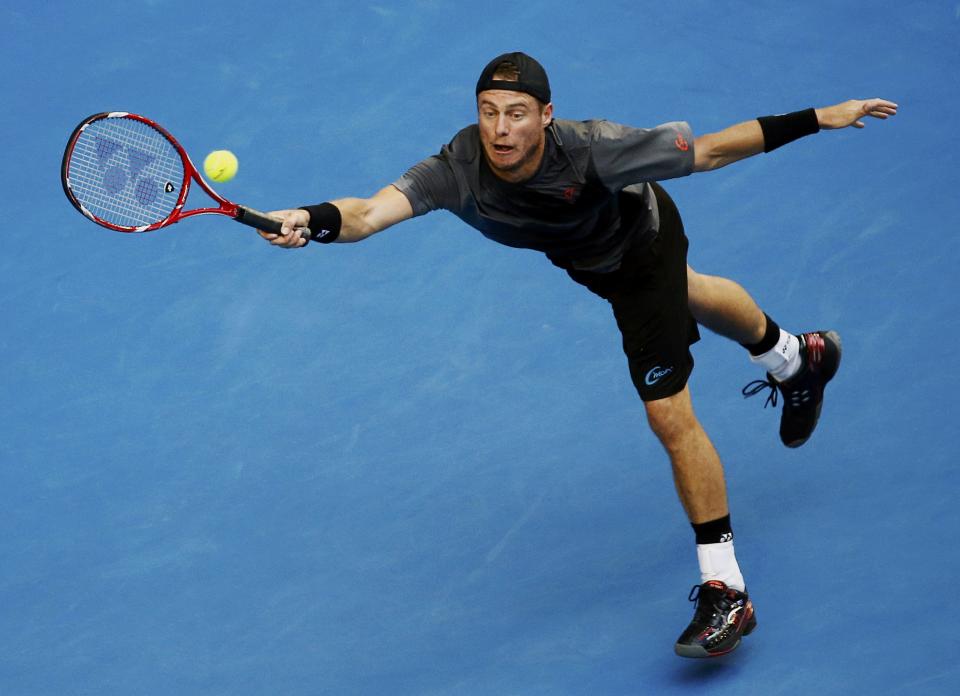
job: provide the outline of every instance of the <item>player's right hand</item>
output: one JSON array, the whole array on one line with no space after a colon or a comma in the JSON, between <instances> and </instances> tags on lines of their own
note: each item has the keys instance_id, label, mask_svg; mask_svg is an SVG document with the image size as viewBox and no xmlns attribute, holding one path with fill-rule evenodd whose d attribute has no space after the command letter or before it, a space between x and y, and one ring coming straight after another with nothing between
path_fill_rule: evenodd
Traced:
<instances>
[{"instance_id":1,"label":"player's right hand","mask_svg":"<svg viewBox=\"0 0 960 696\"><path fill-rule=\"evenodd\" d=\"M259 235L273 245L288 248L297 248L305 246L309 241L309 212L299 209L285 209L287 210L270 211L267 215L283 220L281 234L258 230Z\"/></svg>"}]
</instances>

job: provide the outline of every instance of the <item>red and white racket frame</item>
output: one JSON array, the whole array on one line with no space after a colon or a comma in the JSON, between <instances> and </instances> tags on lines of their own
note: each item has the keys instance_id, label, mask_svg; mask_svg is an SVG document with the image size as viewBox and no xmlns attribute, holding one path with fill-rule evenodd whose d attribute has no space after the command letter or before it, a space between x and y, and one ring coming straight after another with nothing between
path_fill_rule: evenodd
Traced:
<instances>
[{"instance_id":1,"label":"red and white racket frame","mask_svg":"<svg viewBox=\"0 0 960 696\"><path fill-rule=\"evenodd\" d=\"M88 117L76 127L68 142L64 155L61 172L63 187L68 198L77 210L98 224L116 231L128 233L153 231L176 223L183 219L197 215L212 214L222 214L248 226L274 233L281 233L281 221L251 208L239 205L226 199L213 190L200 174L184 148L166 129L147 117L127 112L103 112ZM177 151L183 162L183 179L177 201L170 214L164 220L141 226L120 226L97 217L85 208L72 192L69 183L71 154L82 133L92 124L105 118L124 118L139 121L163 134ZM200 186L219 206L183 210L190 190L191 180L196 181ZM309 240L309 230L303 230L303 237Z\"/></svg>"}]
</instances>

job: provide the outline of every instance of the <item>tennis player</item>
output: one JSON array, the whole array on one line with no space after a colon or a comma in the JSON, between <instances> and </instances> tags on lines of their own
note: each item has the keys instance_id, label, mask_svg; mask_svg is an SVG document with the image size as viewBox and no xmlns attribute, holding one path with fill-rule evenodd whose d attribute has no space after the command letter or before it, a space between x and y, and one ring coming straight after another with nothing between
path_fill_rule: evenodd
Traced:
<instances>
[{"instance_id":1,"label":"tennis player","mask_svg":"<svg viewBox=\"0 0 960 696\"><path fill-rule=\"evenodd\" d=\"M271 244L292 249L309 243L298 229L310 227L313 242L356 242L407 219L439 209L448 210L492 240L509 246L539 250L573 279L609 302L622 336L631 378L644 404L649 424L669 456L679 497L694 530L701 580L688 597L696 602L693 619L675 643L675 653L689 658L729 654L757 624L735 552L723 470L718 454L695 416L687 383L694 362L688 347L699 339L698 324L743 345L767 377L744 387L747 396L769 388L768 403L784 398L779 435L788 448L804 444L817 426L826 386L836 373L841 359L841 339L835 331L787 332L765 313L739 284L727 279L698 273L686 264L688 242L677 206L657 182L719 168L827 129L864 126L865 117L884 119L896 114L898 105L882 99L852 100L833 106L759 118L696 137L686 122L671 122L645 130L601 120L577 121L555 119L549 82L544 68L530 56L517 52L498 56L483 69L476 87L478 122L461 130L438 154L424 160L370 198L347 198L272 213L284 219L282 235L260 232Z\"/></svg>"}]
</instances>

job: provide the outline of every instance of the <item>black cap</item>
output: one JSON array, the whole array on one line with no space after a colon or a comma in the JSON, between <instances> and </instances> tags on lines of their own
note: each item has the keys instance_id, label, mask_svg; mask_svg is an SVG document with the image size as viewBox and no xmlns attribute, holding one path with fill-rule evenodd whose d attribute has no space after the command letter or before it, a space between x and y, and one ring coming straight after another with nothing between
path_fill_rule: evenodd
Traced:
<instances>
[{"instance_id":1,"label":"black cap","mask_svg":"<svg viewBox=\"0 0 960 696\"><path fill-rule=\"evenodd\" d=\"M521 52L512 52L500 55L488 63L481 74L476 87L476 95L485 90L498 89L522 92L532 95L544 104L551 103L551 90L546 72L540 63L533 58ZM498 66L504 62L510 62L517 66L519 73L519 79L515 81L492 79Z\"/></svg>"}]
</instances>

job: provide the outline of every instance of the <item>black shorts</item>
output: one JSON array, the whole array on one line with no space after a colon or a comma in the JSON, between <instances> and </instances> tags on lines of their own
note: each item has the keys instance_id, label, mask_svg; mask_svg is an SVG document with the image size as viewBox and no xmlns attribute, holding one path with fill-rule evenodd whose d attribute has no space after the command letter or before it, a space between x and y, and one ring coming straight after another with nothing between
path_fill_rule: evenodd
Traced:
<instances>
[{"instance_id":1,"label":"black shorts","mask_svg":"<svg viewBox=\"0 0 960 696\"><path fill-rule=\"evenodd\" d=\"M570 277L610 303L623 339L623 348L627 357L632 380L642 400L651 401L674 395L683 389L693 368L694 361L688 347L700 339L697 325L688 307L687 270L686 262L688 243L679 213L673 201L662 187L654 183L652 187L655 193L660 219L659 233L652 240L639 242L627 250L619 269L608 273L568 270Z\"/></svg>"}]
</instances>

